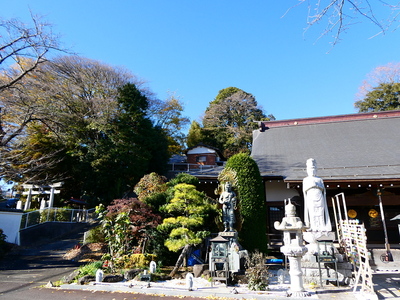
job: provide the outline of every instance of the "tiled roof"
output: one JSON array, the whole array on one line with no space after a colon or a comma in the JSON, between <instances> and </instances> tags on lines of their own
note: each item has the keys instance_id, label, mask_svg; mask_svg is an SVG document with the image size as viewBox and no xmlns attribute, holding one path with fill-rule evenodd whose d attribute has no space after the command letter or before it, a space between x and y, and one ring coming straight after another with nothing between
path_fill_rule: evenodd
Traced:
<instances>
[{"instance_id":1,"label":"tiled roof","mask_svg":"<svg viewBox=\"0 0 400 300\"><path fill-rule=\"evenodd\" d=\"M325 180L339 181L353 180L357 181L364 180L400 179L400 111L337 116L321 118L309 119L263 122L262 131L258 130L253 132L253 141L252 156L258 163L262 176L277 176L282 177L287 181L299 181L306 176L306 160L313 157L317 162L318 171L317 175Z\"/></svg>"}]
</instances>

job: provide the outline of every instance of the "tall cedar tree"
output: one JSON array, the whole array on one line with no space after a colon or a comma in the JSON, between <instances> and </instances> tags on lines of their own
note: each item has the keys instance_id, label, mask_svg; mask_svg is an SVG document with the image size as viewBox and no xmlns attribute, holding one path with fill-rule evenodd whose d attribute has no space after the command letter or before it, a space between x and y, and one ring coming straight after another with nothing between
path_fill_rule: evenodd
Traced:
<instances>
[{"instance_id":1,"label":"tall cedar tree","mask_svg":"<svg viewBox=\"0 0 400 300\"><path fill-rule=\"evenodd\" d=\"M134 84L127 84L119 89L118 104L118 110L116 116L111 123L105 130L96 131L96 139L89 144L85 145L85 155L81 157L80 173L76 175L81 181L82 190L88 191L89 196L95 196L103 202L107 203L113 199L118 198L133 191L134 186L144 174L154 171L160 173L164 173L168 159L168 145L164 133L153 126L146 114L148 103L147 99L137 88Z\"/></svg>"},{"instance_id":2,"label":"tall cedar tree","mask_svg":"<svg viewBox=\"0 0 400 300\"><path fill-rule=\"evenodd\" d=\"M240 218L242 222L241 230L239 233L239 240L243 247L250 252L257 250L266 254L267 248L267 238L266 234L267 214L264 192L264 187L258 166L254 160L248 155L244 153L239 153L229 158L226 164L226 168L230 168L236 171L238 184L237 189L239 201L239 208Z\"/></svg>"},{"instance_id":3,"label":"tall cedar tree","mask_svg":"<svg viewBox=\"0 0 400 300\"><path fill-rule=\"evenodd\" d=\"M162 174L165 172L168 159L168 144L167 139L163 131L158 128L154 127L151 121L147 116L148 101L146 96L141 93L134 84L127 84L119 89L119 95L118 99L119 108L118 114L114 121L114 127L112 131L109 135L112 147L104 154L111 157L115 175L116 185L120 182L124 190L119 190L120 193L129 191L133 191L134 186L144 174L149 173L153 171ZM108 164L105 164L104 175L107 175ZM109 180L111 176L106 176Z\"/></svg>"}]
</instances>

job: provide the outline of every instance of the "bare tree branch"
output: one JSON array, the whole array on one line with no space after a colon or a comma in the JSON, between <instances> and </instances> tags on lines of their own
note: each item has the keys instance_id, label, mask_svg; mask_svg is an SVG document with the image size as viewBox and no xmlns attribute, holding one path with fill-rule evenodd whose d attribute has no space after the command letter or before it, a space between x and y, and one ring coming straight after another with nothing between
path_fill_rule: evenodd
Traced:
<instances>
[{"instance_id":1,"label":"bare tree branch","mask_svg":"<svg viewBox=\"0 0 400 300\"><path fill-rule=\"evenodd\" d=\"M331 0L327 2L319 0L300 0L297 4L288 9L284 16L288 14L289 11L303 4L307 3L308 8L307 23L306 31L312 27L325 21L326 25L325 28L321 33L318 39L322 38L330 33L334 33L333 36L332 46L336 45L340 40L341 35L352 25L356 22L361 22L362 19L366 19L373 24L379 29L379 33L372 35L374 36L385 33L391 25L396 22L400 12L392 14L400 9L400 3L392 4L380 0L376 3L369 0ZM383 19L376 17L377 5L384 6L388 12Z\"/></svg>"},{"instance_id":2,"label":"bare tree branch","mask_svg":"<svg viewBox=\"0 0 400 300\"><path fill-rule=\"evenodd\" d=\"M17 19L6 20L0 19L0 91L12 87L28 74L38 67L37 66L46 61L46 55L52 50L57 51L68 52L61 48L57 36L52 33L50 24L43 22L42 18L31 13L32 27L29 27ZM26 58L29 58L30 63L26 64ZM9 71L12 67L12 72Z\"/></svg>"}]
</instances>

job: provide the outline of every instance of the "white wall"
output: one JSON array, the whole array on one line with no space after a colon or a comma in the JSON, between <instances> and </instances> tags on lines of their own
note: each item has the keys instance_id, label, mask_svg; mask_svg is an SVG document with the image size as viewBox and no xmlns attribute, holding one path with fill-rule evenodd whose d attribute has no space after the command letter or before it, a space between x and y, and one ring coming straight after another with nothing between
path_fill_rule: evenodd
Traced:
<instances>
[{"instance_id":1,"label":"white wall","mask_svg":"<svg viewBox=\"0 0 400 300\"><path fill-rule=\"evenodd\" d=\"M266 181L265 184L266 200L267 202L278 201L282 201L282 204L284 200L295 196L299 196L299 194L297 190L293 189L289 189L287 188L287 184L281 180L280 181L274 180L276 181Z\"/></svg>"},{"instance_id":2,"label":"white wall","mask_svg":"<svg viewBox=\"0 0 400 300\"><path fill-rule=\"evenodd\" d=\"M19 234L20 226L22 214L21 212L11 212L1 211L0 214L0 230L1 228L6 236L6 240L7 242L16 244L20 245Z\"/></svg>"}]
</instances>

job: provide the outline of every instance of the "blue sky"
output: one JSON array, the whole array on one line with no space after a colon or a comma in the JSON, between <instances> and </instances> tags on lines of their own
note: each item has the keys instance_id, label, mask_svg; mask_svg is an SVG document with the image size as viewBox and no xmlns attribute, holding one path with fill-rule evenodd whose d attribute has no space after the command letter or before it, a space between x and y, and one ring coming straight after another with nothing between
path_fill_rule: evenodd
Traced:
<instances>
[{"instance_id":1,"label":"blue sky","mask_svg":"<svg viewBox=\"0 0 400 300\"><path fill-rule=\"evenodd\" d=\"M253 94L266 113L274 115L278 120L354 113L355 96L366 75L377 66L400 61L400 40L398 31L391 31L370 39L380 30L365 19L358 19L342 37L341 42L332 48L330 35L317 40L325 25L322 23L313 27L305 33L307 8L304 4L292 9L283 17L285 13L297 0L276 1L264 0L243 1L235 0L141 0L117 0L111 1L73 0L65 1L43 0L0 0L1 7L0 16L7 19L18 18L24 21L29 21L29 8L35 14L43 15L54 26L53 30L60 34L63 44L82 56L116 66L122 66L148 82L148 86L161 99L165 99L170 91L179 96L185 107L184 114L192 120L199 120L210 102L214 99L220 89L235 86ZM377 6L376 14L380 17L382 6Z\"/></svg>"}]
</instances>

